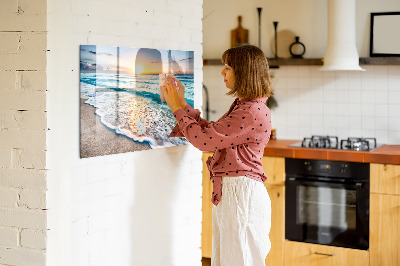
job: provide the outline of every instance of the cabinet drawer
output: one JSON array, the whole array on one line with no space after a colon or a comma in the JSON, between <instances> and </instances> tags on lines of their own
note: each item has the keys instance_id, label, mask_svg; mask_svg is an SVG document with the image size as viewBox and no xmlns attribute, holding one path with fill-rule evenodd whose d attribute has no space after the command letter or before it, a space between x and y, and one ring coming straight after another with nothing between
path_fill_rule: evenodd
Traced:
<instances>
[{"instance_id":1,"label":"cabinet drawer","mask_svg":"<svg viewBox=\"0 0 400 266\"><path fill-rule=\"evenodd\" d=\"M345 266L347 265L352 266L362 266L369 265L369 255L368 251L344 248L313 244L289 241L285 240L285 247L284 255L285 259L285 266L315 266L319 265L330 266L338 266L336 265Z\"/></svg>"}]
</instances>

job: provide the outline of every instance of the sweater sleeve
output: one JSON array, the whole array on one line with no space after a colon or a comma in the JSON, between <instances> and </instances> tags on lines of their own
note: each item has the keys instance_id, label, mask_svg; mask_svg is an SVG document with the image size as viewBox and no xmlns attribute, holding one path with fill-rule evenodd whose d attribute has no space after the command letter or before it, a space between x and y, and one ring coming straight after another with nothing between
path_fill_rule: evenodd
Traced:
<instances>
[{"instance_id":1,"label":"sweater sleeve","mask_svg":"<svg viewBox=\"0 0 400 266\"><path fill-rule=\"evenodd\" d=\"M203 127L207 126L209 123L208 121L200 117L200 111L197 109L192 108L189 104L187 104L184 110L185 114L197 121L199 124L200 125ZM171 132L169 136L167 137L185 137L180 130L179 125L178 123Z\"/></svg>"},{"instance_id":2,"label":"sweater sleeve","mask_svg":"<svg viewBox=\"0 0 400 266\"><path fill-rule=\"evenodd\" d=\"M194 146L202 151L208 151L216 149L221 149L231 147L249 142L249 132L255 129L256 121L254 116L248 108L247 110L241 109L235 109L228 115L222 118L217 122L208 123L206 126L202 125L195 119L186 114L184 110L180 109L174 112L174 115L178 123L180 131L187 139Z\"/></svg>"}]
</instances>

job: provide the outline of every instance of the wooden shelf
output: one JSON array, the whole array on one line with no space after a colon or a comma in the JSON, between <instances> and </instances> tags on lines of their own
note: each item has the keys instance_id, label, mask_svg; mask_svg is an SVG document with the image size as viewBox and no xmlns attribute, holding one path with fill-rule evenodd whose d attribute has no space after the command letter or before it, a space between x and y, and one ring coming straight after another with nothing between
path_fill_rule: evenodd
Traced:
<instances>
[{"instance_id":1,"label":"wooden shelf","mask_svg":"<svg viewBox=\"0 0 400 266\"><path fill-rule=\"evenodd\" d=\"M307 65L323 65L323 58L279 58L277 59L273 58L269 58L268 60L270 68L276 68L280 66ZM400 65L400 57L368 57L359 59L360 65ZM203 59L203 65L206 66L219 65L223 65L220 59Z\"/></svg>"},{"instance_id":2,"label":"wooden shelf","mask_svg":"<svg viewBox=\"0 0 400 266\"><path fill-rule=\"evenodd\" d=\"M400 57L368 57L366 58L360 58L360 65L400 65Z\"/></svg>"},{"instance_id":3,"label":"wooden shelf","mask_svg":"<svg viewBox=\"0 0 400 266\"><path fill-rule=\"evenodd\" d=\"M209 65L209 66L214 65L222 65L222 63L220 59L203 59L203 64L204 66Z\"/></svg>"},{"instance_id":4,"label":"wooden shelf","mask_svg":"<svg viewBox=\"0 0 400 266\"><path fill-rule=\"evenodd\" d=\"M268 61L270 66L273 67L277 67L283 65L323 65L322 59L320 58L279 58L277 59L273 58L269 58Z\"/></svg>"},{"instance_id":5,"label":"wooden shelf","mask_svg":"<svg viewBox=\"0 0 400 266\"><path fill-rule=\"evenodd\" d=\"M320 58L277 58L279 59L272 58L268 58L268 62L270 67L278 67L282 65L322 65L322 59ZM222 63L220 59L205 59L204 58L203 63L204 66L209 65L222 65Z\"/></svg>"}]
</instances>

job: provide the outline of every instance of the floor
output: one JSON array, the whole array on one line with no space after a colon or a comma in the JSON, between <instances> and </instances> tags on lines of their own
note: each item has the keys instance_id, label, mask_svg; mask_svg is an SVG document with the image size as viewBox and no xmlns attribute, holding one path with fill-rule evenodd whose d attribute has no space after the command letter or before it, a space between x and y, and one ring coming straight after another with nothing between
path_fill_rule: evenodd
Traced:
<instances>
[{"instance_id":1,"label":"floor","mask_svg":"<svg viewBox=\"0 0 400 266\"><path fill-rule=\"evenodd\" d=\"M209 258L204 258L203 256L202 261L202 266L211 266L211 259Z\"/></svg>"}]
</instances>

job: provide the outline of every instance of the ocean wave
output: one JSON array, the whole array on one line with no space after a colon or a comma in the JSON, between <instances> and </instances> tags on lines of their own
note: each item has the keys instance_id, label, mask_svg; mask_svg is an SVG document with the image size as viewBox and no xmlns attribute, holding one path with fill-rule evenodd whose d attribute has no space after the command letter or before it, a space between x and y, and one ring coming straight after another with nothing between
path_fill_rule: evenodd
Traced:
<instances>
[{"instance_id":1,"label":"ocean wave","mask_svg":"<svg viewBox=\"0 0 400 266\"><path fill-rule=\"evenodd\" d=\"M124 91L135 94L142 97L148 97L156 102L160 102L159 75L138 75L122 74L90 73L81 73L81 83L83 83L96 86L97 90L111 89L117 91ZM194 88L193 83L194 79L194 75L186 75L180 74L175 76L180 79L185 88L185 96L186 102L192 106L194 106ZM83 94L82 87L81 89L81 95ZM84 99L90 95L88 95L83 97Z\"/></svg>"},{"instance_id":2,"label":"ocean wave","mask_svg":"<svg viewBox=\"0 0 400 266\"><path fill-rule=\"evenodd\" d=\"M84 102L96 108L96 113L100 118L101 123L107 127L115 131L116 134L124 135L134 141L149 143L152 149L173 146L189 144L185 138L168 138L168 135L176 124L175 118L165 103L160 102L159 95L148 91L134 91L118 88L100 88L81 81L81 98L88 99ZM137 120L144 117L146 130L145 134L141 135L137 134Z\"/></svg>"}]
</instances>

